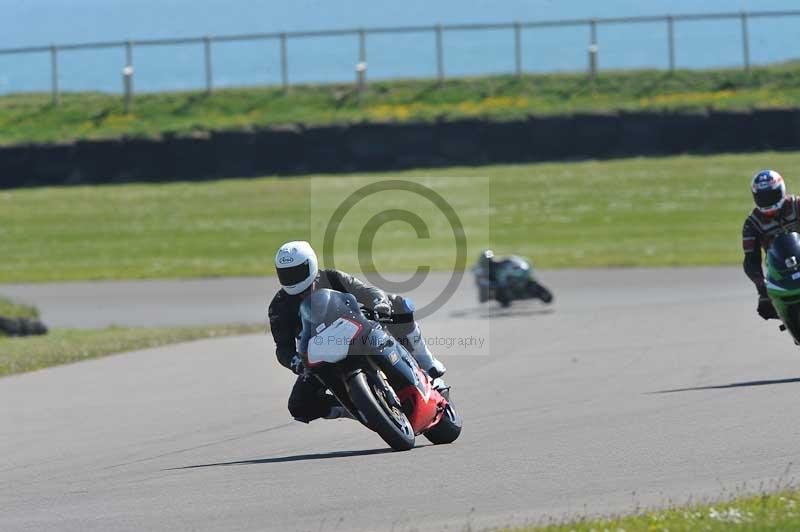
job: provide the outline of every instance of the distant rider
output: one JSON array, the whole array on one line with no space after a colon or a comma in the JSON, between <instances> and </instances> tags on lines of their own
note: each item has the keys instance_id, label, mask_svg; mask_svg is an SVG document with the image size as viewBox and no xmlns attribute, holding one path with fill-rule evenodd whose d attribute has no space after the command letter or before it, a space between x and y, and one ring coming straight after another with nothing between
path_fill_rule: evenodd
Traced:
<instances>
[{"instance_id":1,"label":"distant rider","mask_svg":"<svg viewBox=\"0 0 800 532\"><path fill-rule=\"evenodd\" d=\"M513 297L509 288L500 286L498 280L498 274L502 268L506 267L508 263L508 259L496 260L493 250L489 249L484 249L479 256L478 262L473 269L478 281L479 291L479 301L482 303L488 300L492 290L496 291L496 296L499 301L509 302Z\"/></svg>"},{"instance_id":2,"label":"distant rider","mask_svg":"<svg viewBox=\"0 0 800 532\"><path fill-rule=\"evenodd\" d=\"M477 264L473 267L478 287L478 302L483 303L494 297L504 307L508 307L513 299L523 299L536 298L547 304L551 303L553 299L552 292L538 282L534 276L532 267L529 261L522 257L513 255L497 260L492 249L484 249L479 256Z\"/></svg>"},{"instance_id":3,"label":"distant rider","mask_svg":"<svg viewBox=\"0 0 800 532\"><path fill-rule=\"evenodd\" d=\"M481 273L485 275L490 284L493 285L497 283L497 273L498 261L495 261L495 255L492 249L486 249L481 252L478 262L478 267Z\"/></svg>"},{"instance_id":4,"label":"distant rider","mask_svg":"<svg viewBox=\"0 0 800 532\"><path fill-rule=\"evenodd\" d=\"M269 320L279 362L298 376L289 398L288 408L294 419L307 423L318 418L334 419L348 415L346 411L333 396L325 393L325 387L315 378L306 372L301 358L296 349L296 338L302 330L299 308L302 301L313 290L327 288L352 294L359 303L384 318L395 317L392 324L387 326L387 330L411 353L423 369L434 379L442 376L446 370L445 366L432 355L413 316L414 307L411 301L397 295L388 295L380 289L367 285L356 278L338 270L319 270L317 256L307 241L293 241L280 246L275 258L276 271L282 288L274 297L269 307Z\"/></svg>"},{"instance_id":5,"label":"distant rider","mask_svg":"<svg viewBox=\"0 0 800 532\"><path fill-rule=\"evenodd\" d=\"M771 170L762 170L753 177L751 184L751 192L756 206L744 222L743 231L744 271L755 285L759 296L757 312L764 319L777 319L778 315L767 294L762 266L762 257L761 250L767 250L773 238L782 231L800 231L800 197L793 195L787 195L784 179L778 172Z\"/></svg>"}]
</instances>

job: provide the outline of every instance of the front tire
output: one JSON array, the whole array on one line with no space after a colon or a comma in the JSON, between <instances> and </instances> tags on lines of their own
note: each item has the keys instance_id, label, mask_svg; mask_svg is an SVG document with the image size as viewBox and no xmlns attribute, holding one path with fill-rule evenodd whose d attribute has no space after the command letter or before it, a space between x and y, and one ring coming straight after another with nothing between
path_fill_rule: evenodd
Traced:
<instances>
[{"instance_id":1,"label":"front tire","mask_svg":"<svg viewBox=\"0 0 800 532\"><path fill-rule=\"evenodd\" d=\"M794 340L796 345L800 346L800 306L792 304L785 306L785 320L782 321L785 324ZM780 318L782 317L780 312L778 312Z\"/></svg>"},{"instance_id":2,"label":"front tire","mask_svg":"<svg viewBox=\"0 0 800 532\"><path fill-rule=\"evenodd\" d=\"M532 297L540 299L543 303L549 304L553 301L553 297L552 292L542 285L532 280L529 285L529 292Z\"/></svg>"},{"instance_id":3,"label":"front tire","mask_svg":"<svg viewBox=\"0 0 800 532\"><path fill-rule=\"evenodd\" d=\"M350 379L349 393L351 400L365 419L368 427L378 433L385 442L395 451L404 451L413 448L415 443L415 435L410 423L402 411L394 411L376 388L365 373L361 372Z\"/></svg>"}]
</instances>

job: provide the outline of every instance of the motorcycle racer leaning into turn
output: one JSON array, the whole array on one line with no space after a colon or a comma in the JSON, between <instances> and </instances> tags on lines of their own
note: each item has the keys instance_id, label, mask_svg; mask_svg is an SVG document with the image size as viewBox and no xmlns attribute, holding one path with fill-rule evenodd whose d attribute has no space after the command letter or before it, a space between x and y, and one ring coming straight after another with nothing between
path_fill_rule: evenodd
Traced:
<instances>
[{"instance_id":1,"label":"motorcycle racer leaning into turn","mask_svg":"<svg viewBox=\"0 0 800 532\"><path fill-rule=\"evenodd\" d=\"M347 412L316 378L305 370L302 359L297 351L296 338L302 329L299 308L304 298L316 289L326 288L352 294L359 303L383 318L393 318L391 324L387 325L386 330L407 349L433 380L441 377L446 371L445 366L432 355L413 316L414 307L411 301L398 295L388 294L377 288L366 284L354 277L338 270L327 269L319 270L316 254L307 241L293 241L280 246L275 258L276 273L282 287L275 295L269 307L268 314L271 331L276 347L276 356L280 364L294 372L298 377L291 392L288 403L289 412L296 420L307 423L317 418L334 419L348 416Z\"/></svg>"},{"instance_id":2,"label":"motorcycle racer leaning into turn","mask_svg":"<svg viewBox=\"0 0 800 532\"><path fill-rule=\"evenodd\" d=\"M759 296L757 311L764 320L775 319L779 317L767 294L762 266L762 249L766 251L776 235L786 231L800 231L800 197L796 195L787 195L784 179L779 173L773 170L762 170L753 177L751 183L751 191L756 206L745 220L743 230L744 271L755 285Z\"/></svg>"}]
</instances>

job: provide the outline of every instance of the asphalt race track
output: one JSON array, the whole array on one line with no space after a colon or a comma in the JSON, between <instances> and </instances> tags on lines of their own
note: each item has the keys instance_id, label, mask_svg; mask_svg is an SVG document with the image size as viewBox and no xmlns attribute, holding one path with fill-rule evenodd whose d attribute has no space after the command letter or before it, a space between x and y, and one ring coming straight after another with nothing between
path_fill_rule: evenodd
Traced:
<instances>
[{"instance_id":1,"label":"asphalt race track","mask_svg":"<svg viewBox=\"0 0 800 532\"><path fill-rule=\"evenodd\" d=\"M468 279L443 309L423 321L426 336L435 337L466 426L457 443L433 447L418 439L419 448L405 453L391 453L377 436L350 420L318 421L309 425L291 421L285 407L292 375L277 366L268 335L215 339L111 357L0 379L0 531L60 531L206 530L458 530L521 523L552 517L630 511L640 507L757 489L792 479L800 456L800 351L775 322L764 322L755 314L756 293L738 268L542 272L541 280L557 294L552 309L534 302L516 305L508 311L479 307ZM190 302L167 290L170 284L98 284L96 308L117 290L138 294L129 308L139 308L146 286L158 286L149 299L151 320L181 311L181 320L214 320L208 307L231 321L261 321L271 280L194 281ZM0 292L42 303L46 319L62 324L60 315L76 285L0 286ZM81 286L85 301L75 303L74 321L97 326L103 320L122 320L110 310L97 311L93 322L90 284ZM242 308L252 308L253 320L239 320L224 311L241 287ZM61 304L44 302L37 289ZM124 309L123 295L113 304Z\"/></svg>"}]
</instances>

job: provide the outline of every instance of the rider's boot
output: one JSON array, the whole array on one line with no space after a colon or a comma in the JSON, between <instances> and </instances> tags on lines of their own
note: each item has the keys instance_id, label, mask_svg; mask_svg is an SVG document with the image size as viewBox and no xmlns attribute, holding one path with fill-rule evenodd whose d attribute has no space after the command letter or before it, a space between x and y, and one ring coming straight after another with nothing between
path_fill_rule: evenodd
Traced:
<instances>
[{"instance_id":1,"label":"rider's boot","mask_svg":"<svg viewBox=\"0 0 800 532\"><path fill-rule=\"evenodd\" d=\"M428 347L417 323L415 323L414 330L406 336L406 342L403 342L418 363L428 374L433 379L437 379L444 375L446 371L444 364L433 356Z\"/></svg>"}]
</instances>

